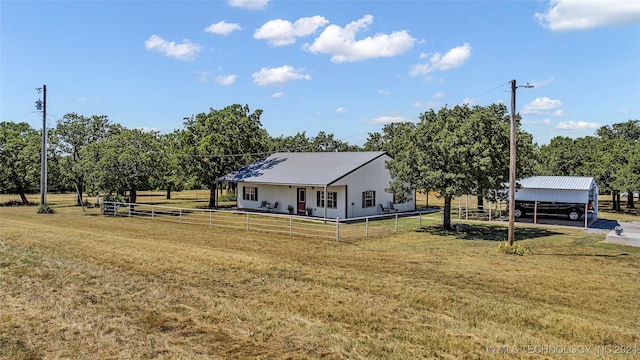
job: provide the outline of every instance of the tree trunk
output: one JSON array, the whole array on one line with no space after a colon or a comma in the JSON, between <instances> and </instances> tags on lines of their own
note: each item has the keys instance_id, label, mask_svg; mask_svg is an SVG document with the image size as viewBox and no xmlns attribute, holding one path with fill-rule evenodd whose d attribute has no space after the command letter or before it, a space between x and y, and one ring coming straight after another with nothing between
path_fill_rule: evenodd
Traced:
<instances>
[{"instance_id":1,"label":"tree trunk","mask_svg":"<svg viewBox=\"0 0 640 360\"><path fill-rule=\"evenodd\" d=\"M78 182L77 185L78 194L77 195L77 201L76 205L80 207L83 203L83 195L82 195L84 190L82 182Z\"/></svg>"},{"instance_id":2,"label":"tree trunk","mask_svg":"<svg viewBox=\"0 0 640 360\"><path fill-rule=\"evenodd\" d=\"M166 191L166 199L169 200L171 199L171 185L168 185Z\"/></svg>"},{"instance_id":3,"label":"tree trunk","mask_svg":"<svg viewBox=\"0 0 640 360\"><path fill-rule=\"evenodd\" d=\"M617 200L616 195L617 191L613 190L612 193L612 210L615 211L616 211L617 207L616 198Z\"/></svg>"},{"instance_id":4,"label":"tree trunk","mask_svg":"<svg viewBox=\"0 0 640 360\"><path fill-rule=\"evenodd\" d=\"M617 191L616 194L616 198L617 198L616 202L617 208L616 207L616 212L621 212L621 196L620 191Z\"/></svg>"},{"instance_id":5,"label":"tree trunk","mask_svg":"<svg viewBox=\"0 0 640 360\"><path fill-rule=\"evenodd\" d=\"M478 211L480 212L484 212L484 204L483 200L484 200L483 196L479 195L480 196L477 196Z\"/></svg>"},{"instance_id":6,"label":"tree trunk","mask_svg":"<svg viewBox=\"0 0 640 360\"><path fill-rule=\"evenodd\" d=\"M21 188L19 189L18 190L23 205L27 205L28 204L28 200L25 193L24 189Z\"/></svg>"},{"instance_id":7,"label":"tree trunk","mask_svg":"<svg viewBox=\"0 0 640 360\"><path fill-rule=\"evenodd\" d=\"M209 208L213 208L216 206L215 201L216 194L217 190L217 184L215 183L213 183L210 188L209 202L208 206Z\"/></svg>"},{"instance_id":8,"label":"tree trunk","mask_svg":"<svg viewBox=\"0 0 640 360\"><path fill-rule=\"evenodd\" d=\"M133 187L130 191L129 202L132 203L136 203L137 195L137 190L134 188Z\"/></svg>"},{"instance_id":9,"label":"tree trunk","mask_svg":"<svg viewBox=\"0 0 640 360\"><path fill-rule=\"evenodd\" d=\"M634 209L635 207L634 201L633 192L634 191L630 190L628 192L627 200L627 204L626 208Z\"/></svg>"},{"instance_id":10,"label":"tree trunk","mask_svg":"<svg viewBox=\"0 0 640 360\"><path fill-rule=\"evenodd\" d=\"M451 200L452 200L451 196L445 196L443 220L443 230L451 230Z\"/></svg>"}]
</instances>

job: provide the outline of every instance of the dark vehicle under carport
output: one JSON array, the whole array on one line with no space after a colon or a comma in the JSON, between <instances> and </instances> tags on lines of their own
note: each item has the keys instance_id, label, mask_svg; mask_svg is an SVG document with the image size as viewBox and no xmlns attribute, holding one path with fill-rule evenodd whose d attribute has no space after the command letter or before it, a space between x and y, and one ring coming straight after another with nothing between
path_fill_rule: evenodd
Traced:
<instances>
[{"instance_id":1,"label":"dark vehicle under carport","mask_svg":"<svg viewBox=\"0 0 640 360\"><path fill-rule=\"evenodd\" d=\"M584 204L572 203L550 202L539 202L523 201L516 201L514 216L518 218L525 216L533 216L537 211L538 216L553 216L568 217L570 220L575 221L580 220L584 214ZM587 208L588 213L594 214L593 203L589 201Z\"/></svg>"}]
</instances>

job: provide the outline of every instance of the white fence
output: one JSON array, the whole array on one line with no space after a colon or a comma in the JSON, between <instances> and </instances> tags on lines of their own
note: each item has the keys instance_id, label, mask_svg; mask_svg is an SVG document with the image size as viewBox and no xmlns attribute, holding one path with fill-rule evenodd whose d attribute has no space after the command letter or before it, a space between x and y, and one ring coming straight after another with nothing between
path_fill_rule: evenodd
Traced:
<instances>
[{"instance_id":1,"label":"white fence","mask_svg":"<svg viewBox=\"0 0 640 360\"><path fill-rule=\"evenodd\" d=\"M315 217L256 212L204 209L179 208L146 204L112 202L104 201L101 208L103 215L148 219L152 221L165 221L184 224L190 224L222 228L278 233L292 236L315 237L336 240L336 241L376 236L400 231L413 230L423 227L423 222L430 221L422 215L440 211L439 209L430 209L423 211L389 214L359 218L341 219L325 219ZM439 219L431 219L431 221L439 221Z\"/></svg>"}]
</instances>

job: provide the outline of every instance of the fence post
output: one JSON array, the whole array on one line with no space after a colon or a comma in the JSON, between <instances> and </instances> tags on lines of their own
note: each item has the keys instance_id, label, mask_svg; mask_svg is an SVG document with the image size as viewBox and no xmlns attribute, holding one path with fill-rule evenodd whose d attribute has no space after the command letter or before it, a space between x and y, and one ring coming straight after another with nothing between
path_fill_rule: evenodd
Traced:
<instances>
[{"instance_id":1,"label":"fence post","mask_svg":"<svg viewBox=\"0 0 640 360\"><path fill-rule=\"evenodd\" d=\"M419 215L419 226L421 229L422 225L422 212L420 212Z\"/></svg>"},{"instance_id":2,"label":"fence post","mask_svg":"<svg viewBox=\"0 0 640 360\"><path fill-rule=\"evenodd\" d=\"M182 223L182 208L180 208L179 211L179 222Z\"/></svg>"},{"instance_id":3,"label":"fence post","mask_svg":"<svg viewBox=\"0 0 640 360\"><path fill-rule=\"evenodd\" d=\"M339 239L339 217L337 217L336 220L336 240L338 243Z\"/></svg>"},{"instance_id":4,"label":"fence post","mask_svg":"<svg viewBox=\"0 0 640 360\"><path fill-rule=\"evenodd\" d=\"M395 214L395 232L398 232L398 214Z\"/></svg>"},{"instance_id":5,"label":"fence post","mask_svg":"<svg viewBox=\"0 0 640 360\"><path fill-rule=\"evenodd\" d=\"M210 227L212 227L212 212L213 212L210 208L209 213L210 216L209 217Z\"/></svg>"},{"instance_id":6,"label":"fence post","mask_svg":"<svg viewBox=\"0 0 640 360\"><path fill-rule=\"evenodd\" d=\"M489 205L489 221L492 221L492 206L490 202Z\"/></svg>"},{"instance_id":7,"label":"fence post","mask_svg":"<svg viewBox=\"0 0 640 360\"><path fill-rule=\"evenodd\" d=\"M289 220L289 235L292 236L292 221L293 217L291 214L289 217L290 222Z\"/></svg>"},{"instance_id":8,"label":"fence post","mask_svg":"<svg viewBox=\"0 0 640 360\"><path fill-rule=\"evenodd\" d=\"M114 215L114 217L117 217L117 207L115 202L113 203L112 203Z\"/></svg>"},{"instance_id":9,"label":"fence post","mask_svg":"<svg viewBox=\"0 0 640 360\"><path fill-rule=\"evenodd\" d=\"M128 204L128 217L131 217L131 209L132 205L130 204Z\"/></svg>"},{"instance_id":10,"label":"fence post","mask_svg":"<svg viewBox=\"0 0 640 360\"><path fill-rule=\"evenodd\" d=\"M461 220L461 209L459 206L458 211L458 220Z\"/></svg>"},{"instance_id":11,"label":"fence post","mask_svg":"<svg viewBox=\"0 0 640 360\"><path fill-rule=\"evenodd\" d=\"M154 214L155 216L154 207L152 204L151 208L152 222L154 219Z\"/></svg>"},{"instance_id":12,"label":"fence post","mask_svg":"<svg viewBox=\"0 0 640 360\"><path fill-rule=\"evenodd\" d=\"M369 217L366 217L365 228L365 237L368 238L368 229L369 221Z\"/></svg>"}]
</instances>

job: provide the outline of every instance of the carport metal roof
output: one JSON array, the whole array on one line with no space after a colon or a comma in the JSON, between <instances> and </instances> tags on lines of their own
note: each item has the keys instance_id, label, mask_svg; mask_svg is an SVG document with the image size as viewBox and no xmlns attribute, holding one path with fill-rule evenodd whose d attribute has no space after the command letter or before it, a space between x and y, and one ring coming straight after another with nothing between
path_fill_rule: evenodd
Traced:
<instances>
[{"instance_id":1,"label":"carport metal roof","mask_svg":"<svg viewBox=\"0 0 640 360\"><path fill-rule=\"evenodd\" d=\"M591 200L597 207L598 187L592 177L549 176L535 176L519 180L520 187L516 189L515 200L520 201L537 201L586 204Z\"/></svg>"},{"instance_id":2,"label":"carport metal roof","mask_svg":"<svg viewBox=\"0 0 640 360\"><path fill-rule=\"evenodd\" d=\"M594 180L592 177L562 176L534 176L518 180L522 188L537 189L570 190L590 190L594 185Z\"/></svg>"}]
</instances>

